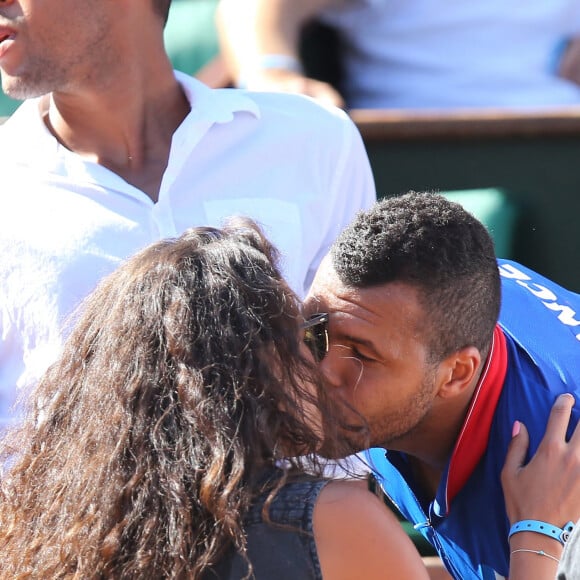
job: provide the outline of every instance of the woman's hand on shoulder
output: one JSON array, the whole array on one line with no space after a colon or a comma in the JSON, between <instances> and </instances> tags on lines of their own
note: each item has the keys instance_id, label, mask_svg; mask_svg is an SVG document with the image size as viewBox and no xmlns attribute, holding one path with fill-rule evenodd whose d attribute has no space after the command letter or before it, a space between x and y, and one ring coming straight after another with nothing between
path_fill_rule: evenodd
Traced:
<instances>
[{"instance_id":1,"label":"woman's hand on shoulder","mask_svg":"<svg viewBox=\"0 0 580 580\"><path fill-rule=\"evenodd\" d=\"M565 394L558 397L553 405L543 439L529 462L524 463L529 444L529 436L525 425L519 422L514 428L514 433L502 472L502 483L506 504L507 513L511 524L523 519L533 519L546 521L561 526L569 520L576 521L580 516L580 425L576 426L571 439L566 442L566 434L575 400L571 394Z\"/></svg>"},{"instance_id":2,"label":"woman's hand on shoulder","mask_svg":"<svg viewBox=\"0 0 580 580\"><path fill-rule=\"evenodd\" d=\"M525 463L529 442L529 436L524 424L516 423L502 474L502 481L507 513L511 525L524 520L536 520L547 523L562 529L569 521L576 522L580 516L580 425L576 425L570 440L566 441L566 434L569 426L574 399L571 395L561 395L553 405L543 439L529 462ZM562 544L557 538L524 529L508 538L511 552L510 563L510 579L540 580L554 578L558 562L563 550Z\"/></svg>"},{"instance_id":3,"label":"woman's hand on shoulder","mask_svg":"<svg viewBox=\"0 0 580 580\"><path fill-rule=\"evenodd\" d=\"M354 578L377 579L402 579L427 580L429 576L418 552L397 519L380 498L368 491L366 481L332 481L324 487L314 509L314 535L324 580L350 580Z\"/></svg>"}]
</instances>

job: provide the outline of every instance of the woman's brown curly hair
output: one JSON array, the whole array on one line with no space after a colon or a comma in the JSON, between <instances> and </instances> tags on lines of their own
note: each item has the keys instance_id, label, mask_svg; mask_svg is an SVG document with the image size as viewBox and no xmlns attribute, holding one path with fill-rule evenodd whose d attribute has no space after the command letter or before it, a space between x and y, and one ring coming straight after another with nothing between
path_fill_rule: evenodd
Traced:
<instances>
[{"instance_id":1,"label":"woman's brown curly hair","mask_svg":"<svg viewBox=\"0 0 580 580\"><path fill-rule=\"evenodd\" d=\"M312 454L319 448L321 434L304 416L311 403L320 406L325 417L330 416L313 363L303 355L299 333L300 305L274 265L275 251L252 221L241 219L223 229L193 228L178 238L155 243L135 256L102 282L84 304L60 359L48 370L29 401L26 421L2 442L2 460L7 469L0 488L0 543L2 578L199 578L231 548L245 552L242 518L258 491L263 470L291 452Z\"/></svg>"}]
</instances>

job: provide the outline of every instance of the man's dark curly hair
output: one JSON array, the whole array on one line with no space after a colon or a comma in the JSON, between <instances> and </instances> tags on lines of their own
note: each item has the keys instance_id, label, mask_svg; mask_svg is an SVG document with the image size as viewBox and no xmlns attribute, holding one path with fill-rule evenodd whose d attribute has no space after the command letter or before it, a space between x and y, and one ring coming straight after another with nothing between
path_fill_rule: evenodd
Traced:
<instances>
[{"instance_id":1,"label":"man's dark curly hair","mask_svg":"<svg viewBox=\"0 0 580 580\"><path fill-rule=\"evenodd\" d=\"M106 279L85 302L61 357L46 373L28 402L28 419L1 443L0 459L9 469L0 482L0 542L2 578L201 578L231 549L247 553L242 519L256 496L264 491L262 477L289 453L315 454L321 443L322 432L305 419L316 406L330 418L318 369L311 358L305 356L300 334L301 306L274 264L275 251L251 220L242 220L223 229L195 228L174 239L160 241L134 256ZM286 470L272 489L273 494L284 481ZM299 467L298 460L285 459L288 465Z\"/></svg>"},{"instance_id":2,"label":"man's dark curly hair","mask_svg":"<svg viewBox=\"0 0 580 580\"><path fill-rule=\"evenodd\" d=\"M493 242L485 226L458 204L450 201L438 194L409 192L408 194L381 199L368 211L360 213L354 221L340 236L331 250L332 263L343 284L360 288L371 287L394 282L402 282L417 289L425 317L425 330L433 361L437 361L466 346L475 346L486 356L500 308L500 282Z\"/></svg>"}]
</instances>

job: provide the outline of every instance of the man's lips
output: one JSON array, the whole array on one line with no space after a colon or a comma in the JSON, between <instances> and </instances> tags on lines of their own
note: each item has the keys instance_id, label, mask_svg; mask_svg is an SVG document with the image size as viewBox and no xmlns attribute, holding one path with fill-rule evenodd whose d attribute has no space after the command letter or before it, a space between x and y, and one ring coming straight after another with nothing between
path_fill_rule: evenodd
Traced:
<instances>
[{"instance_id":1,"label":"man's lips","mask_svg":"<svg viewBox=\"0 0 580 580\"><path fill-rule=\"evenodd\" d=\"M15 35L15 31L11 29L4 27L0 27L0 43L4 42L6 40L13 39Z\"/></svg>"},{"instance_id":2,"label":"man's lips","mask_svg":"<svg viewBox=\"0 0 580 580\"><path fill-rule=\"evenodd\" d=\"M12 46L12 42L16 36L15 30L4 27L0 27L0 57L4 61L4 57Z\"/></svg>"}]
</instances>

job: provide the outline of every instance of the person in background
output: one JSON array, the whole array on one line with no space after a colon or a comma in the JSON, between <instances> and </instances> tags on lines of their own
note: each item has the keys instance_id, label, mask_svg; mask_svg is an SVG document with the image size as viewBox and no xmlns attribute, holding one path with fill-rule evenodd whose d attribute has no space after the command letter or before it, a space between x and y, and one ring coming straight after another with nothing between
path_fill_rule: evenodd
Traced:
<instances>
[{"instance_id":1,"label":"person in background","mask_svg":"<svg viewBox=\"0 0 580 580\"><path fill-rule=\"evenodd\" d=\"M299 92L340 106L369 109L443 109L474 107L544 108L580 104L579 68L580 4L575 0L533 0L524 4L507 3L497 0L466 2L402 0L221 0L218 10L218 30L225 60L236 82L251 89ZM313 19L326 24L337 31L339 60L342 64L342 82L338 88L308 77L299 58L300 31Z\"/></svg>"},{"instance_id":2,"label":"person in background","mask_svg":"<svg viewBox=\"0 0 580 580\"><path fill-rule=\"evenodd\" d=\"M116 268L121 261L155 240L175 235L194 225L220 225L229 214L248 214L260 222L282 252L284 271L293 289L303 297L321 259L340 230L359 209L370 206L376 195L368 159L358 131L342 111L322 107L298 96L253 94L234 90L212 90L192 78L173 70L163 44L163 30L171 0L104 0L97 3L86 0L54 0L49 7L40 0L4 0L0 2L0 71L3 91L26 102L0 128L0 297L0 426L16 418L10 411L18 392L24 392L57 357L62 346L61 322L104 276Z\"/></svg>"},{"instance_id":3,"label":"person in background","mask_svg":"<svg viewBox=\"0 0 580 580\"><path fill-rule=\"evenodd\" d=\"M455 579L508 576L511 544L524 541L523 528L509 528L509 510L504 503L500 474L514 424L524 423L530 431L530 453L536 452L554 399L566 392L580 398L580 297L516 262L496 258L491 237L485 226L458 204L436 194L414 192L381 200L344 230L321 265L305 302L305 313L325 321L328 347L319 360L332 396L353 406L369 426L371 447L369 458L388 497L435 548ZM576 515L562 510L553 521L532 525L534 541L524 547L557 557ZM368 441L366 426L360 439L357 434L358 414L344 433L354 451L363 450ZM569 435L578 422L578 405L571 410ZM573 445L570 449L570 470L578 469ZM516 556L542 560L524 550ZM551 480L562 474L549 470Z\"/></svg>"},{"instance_id":4,"label":"person in background","mask_svg":"<svg viewBox=\"0 0 580 580\"><path fill-rule=\"evenodd\" d=\"M382 500L367 490L364 481L331 481L324 478L317 452L339 457L347 450L336 436L340 422L336 406L325 393L321 375L303 341L316 353L320 343L315 324L304 324L300 304L275 265L275 250L251 221L239 219L223 229L201 227L188 230L178 238L157 242L134 256L104 280L82 305L61 357L48 369L28 403L27 422L10 430L0 444L4 470L0 485L0 542L3 577L161 578L280 579L413 578L428 578L418 553ZM506 489L511 492L513 513L534 508L534 513L550 516L555 505L537 500L546 490L546 460L559 467L565 455L539 450L534 462L522 468L527 443L525 428L514 439L505 468ZM558 497L559 509L580 510L580 494L569 494L569 470L549 486ZM551 415L546 440L563 440L562 426L569 418L569 404ZM551 576L519 574L515 561L513 579L543 579ZM578 448L580 435L569 444Z\"/></svg>"}]
</instances>

